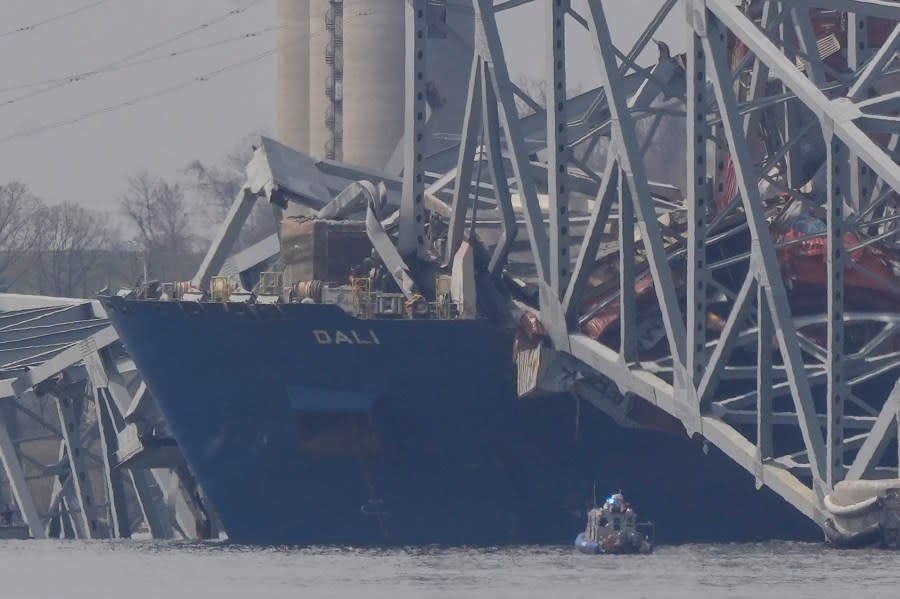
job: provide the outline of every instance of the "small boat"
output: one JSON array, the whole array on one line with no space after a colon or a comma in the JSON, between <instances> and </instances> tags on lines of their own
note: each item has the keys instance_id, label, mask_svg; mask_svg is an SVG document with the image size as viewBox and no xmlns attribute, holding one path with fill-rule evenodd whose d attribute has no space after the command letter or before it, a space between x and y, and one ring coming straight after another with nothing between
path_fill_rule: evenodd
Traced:
<instances>
[{"instance_id":1,"label":"small boat","mask_svg":"<svg viewBox=\"0 0 900 599\"><path fill-rule=\"evenodd\" d=\"M637 514L619 492L609 497L601 507L595 507L589 511L586 530L578 534L575 541L576 548L583 553L590 554L647 554L653 551L652 538L653 525L649 523L639 523Z\"/></svg>"}]
</instances>

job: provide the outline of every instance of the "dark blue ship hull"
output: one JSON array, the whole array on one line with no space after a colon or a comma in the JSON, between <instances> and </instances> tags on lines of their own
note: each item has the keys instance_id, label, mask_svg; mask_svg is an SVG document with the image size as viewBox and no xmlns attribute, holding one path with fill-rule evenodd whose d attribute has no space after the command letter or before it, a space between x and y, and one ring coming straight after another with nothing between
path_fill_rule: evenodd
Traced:
<instances>
[{"instance_id":1,"label":"dark blue ship hull","mask_svg":"<svg viewBox=\"0 0 900 599\"><path fill-rule=\"evenodd\" d=\"M108 314L161 408L189 464L215 508L231 541L263 544L462 544L567 543L582 526L595 483L599 493L622 487L657 524L659 541L698 541L817 537L818 531L769 491L755 491L752 478L715 452L705 456L698 445L673 434L621 429L594 408L564 396L535 400L517 399L510 336L484 321L359 320L330 305L289 304L277 306L105 299Z\"/></svg>"}]
</instances>

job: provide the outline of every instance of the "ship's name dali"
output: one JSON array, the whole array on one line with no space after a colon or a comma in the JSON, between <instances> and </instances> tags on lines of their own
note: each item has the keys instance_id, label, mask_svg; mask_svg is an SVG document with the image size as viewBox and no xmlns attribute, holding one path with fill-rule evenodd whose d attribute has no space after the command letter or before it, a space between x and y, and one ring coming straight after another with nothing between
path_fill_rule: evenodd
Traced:
<instances>
[{"instance_id":1,"label":"ship's name dali","mask_svg":"<svg viewBox=\"0 0 900 599\"><path fill-rule=\"evenodd\" d=\"M312 334L319 345L337 345L341 344L354 345L380 345L380 341L373 330L364 331L348 330L344 331L338 330L334 331L326 330L313 330Z\"/></svg>"}]
</instances>

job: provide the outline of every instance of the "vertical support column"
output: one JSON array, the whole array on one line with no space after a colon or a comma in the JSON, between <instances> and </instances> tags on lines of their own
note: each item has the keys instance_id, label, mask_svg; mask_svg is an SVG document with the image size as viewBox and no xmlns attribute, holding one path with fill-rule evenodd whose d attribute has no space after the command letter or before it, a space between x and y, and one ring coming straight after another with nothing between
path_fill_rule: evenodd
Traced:
<instances>
[{"instance_id":1,"label":"vertical support column","mask_svg":"<svg viewBox=\"0 0 900 599\"><path fill-rule=\"evenodd\" d=\"M868 39L869 41L868 21L866 16L856 13L848 13L848 46L847 50L848 56L848 66L854 70L860 69L867 59L869 48Z\"/></svg>"},{"instance_id":2,"label":"vertical support column","mask_svg":"<svg viewBox=\"0 0 900 599\"><path fill-rule=\"evenodd\" d=\"M844 288L843 281L845 254L843 246L843 199L842 182L845 178L841 171L847 167L848 154L846 146L833 134L833 123L823 123L823 132L827 146L827 233L828 312L827 327L828 340L827 351L827 427L826 450L828 485L830 489L844 477L843 446L844 429L843 424L844 407L847 392L843 373L844 335Z\"/></svg>"},{"instance_id":3,"label":"vertical support column","mask_svg":"<svg viewBox=\"0 0 900 599\"><path fill-rule=\"evenodd\" d=\"M114 458L117 447L117 430L112 412L115 408L110 400L108 390L104 388L94 388L95 404L101 444L101 455L104 467L105 483L110 512L111 536L115 538L130 538L130 529L125 498L124 485L121 471L115 468Z\"/></svg>"},{"instance_id":4,"label":"vertical support column","mask_svg":"<svg viewBox=\"0 0 900 599\"><path fill-rule=\"evenodd\" d=\"M325 126L328 133L325 148L327 158L335 160L343 160L343 100L342 91L343 65L343 0L329 0L329 5L325 17L325 28L329 38L325 49L325 58L330 74L330 78L333 83L330 87L326 84L326 95L329 101L325 113Z\"/></svg>"},{"instance_id":5,"label":"vertical support column","mask_svg":"<svg viewBox=\"0 0 900 599\"><path fill-rule=\"evenodd\" d=\"M795 134L799 132L799 124L800 111L797 106L800 101L794 97L784 102L781 135L783 144L794 139ZM780 38L783 44L783 53L794 65L797 61L797 47L796 32L793 26L793 20L791 14L784 14L780 26ZM794 189L798 188L802 183L796 179L798 169L794 158L796 154L795 146L786 152L784 158L786 170L786 180L789 188ZM791 94L791 90L782 82L782 91L787 94ZM783 11L787 11L787 7L782 5Z\"/></svg>"},{"instance_id":6,"label":"vertical support column","mask_svg":"<svg viewBox=\"0 0 900 599\"><path fill-rule=\"evenodd\" d=\"M619 238L620 304L620 355L625 364L637 361L636 300L635 284L636 280L635 259L636 255L635 238L635 216L634 205L624 173L620 169L618 177Z\"/></svg>"},{"instance_id":7,"label":"vertical support column","mask_svg":"<svg viewBox=\"0 0 900 599\"><path fill-rule=\"evenodd\" d=\"M760 462L773 457L774 451L772 417L773 406L771 389L772 385L771 367L772 363L772 342L774 333L772 320L767 301L765 288L759 284L757 291L758 342L757 361L757 449Z\"/></svg>"},{"instance_id":8,"label":"vertical support column","mask_svg":"<svg viewBox=\"0 0 900 599\"><path fill-rule=\"evenodd\" d=\"M10 437L4 416L0 415L0 458L3 464L5 474L9 483L18 508L33 538L45 538L45 532L41 522L39 513L37 509L18 456L15 445Z\"/></svg>"},{"instance_id":9,"label":"vertical support column","mask_svg":"<svg viewBox=\"0 0 900 599\"><path fill-rule=\"evenodd\" d=\"M857 13L848 13L848 42L847 55L849 68L855 71L861 69L868 55L868 22L866 17ZM857 216L864 210L869 191L863 180L868 176L867 167L861 166L858 156L854 153L849 154L849 183L850 203Z\"/></svg>"},{"instance_id":10,"label":"vertical support column","mask_svg":"<svg viewBox=\"0 0 900 599\"><path fill-rule=\"evenodd\" d=\"M548 101L546 109L547 147L549 155L548 176L550 234L550 286L557 297L561 297L566 287L570 272L568 199L567 166L570 156L567 140L566 47L566 30L565 25L566 13L569 7L569 0L546 0L547 38L550 44L548 49L546 81L551 87L547 94Z\"/></svg>"},{"instance_id":11,"label":"vertical support column","mask_svg":"<svg viewBox=\"0 0 900 599\"><path fill-rule=\"evenodd\" d=\"M91 538L102 537L96 513L96 504L88 477L88 471L78 428L79 416L82 400L68 397L59 397L56 402L70 468L71 488L80 509L78 516L80 520L76 526L81 538ZM68 509L72 510L73 506L67 502Z\"/></svg>"},{"instance_id":12,"label":"vertical support column","mask_svg":"<svg viewBox=\"0 0 900 599\"><path fill-rule=\"evenodd\" d=\"M400 227L398 248L402 256L414 255L424 259L426 252L424 222L424 165L426 110L426 79L427 13L428 0L406 0L406 101L404 139L404 168L403 191L400 213Z\"/></svg>"},{"instance_id":13,"label":"vertical support column","mask_svg":"<svg viewBox=\"0 0 900 599\"><path fill-rule=\"evenodd\" d=\"M687 171L687 242L688 246L687 269L687 305L686 316L687 334L686 369L689 382L696 388L700 383L706 362L706 324L708 273L706 263L707 160L706 127L707 102L706 91L706 60L700 36L696 31L705 31L705 24L701 21L688 31L687 60ZM703 11L691 11L694 19L702 19ZM694 8L689 2L688 11Z\"/></svg>"}]
</instances>

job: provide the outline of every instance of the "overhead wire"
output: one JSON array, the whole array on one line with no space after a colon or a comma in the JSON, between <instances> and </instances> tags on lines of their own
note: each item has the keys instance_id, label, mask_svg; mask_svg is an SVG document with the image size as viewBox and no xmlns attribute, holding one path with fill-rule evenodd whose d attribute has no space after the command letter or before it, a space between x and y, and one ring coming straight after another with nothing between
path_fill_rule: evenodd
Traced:
<instances>
[{"instance_id":1,"label":"overhead wire","mask_svg":"<svg viewBox=\"0 0 900 599\"><path fill-rule=\"evenodd\" d=\"M118 103L24 131L0 137L0 145L13 141L30 138L46 132L75 124L116 111L126 109L153 99L168 95L199 84L205 83L237 69L250 65L276 53L279 48L274 48L242 60L234 62L196 77Z\"/></svg>"},{"instance_id":2,"label":"overhead wire","mask_svg":"<svg viewBox=\"0 0 900 599\"><path fill-rule=\"evenodd\" d=\"M33 137L57 129L75 124L113 112L126 109L153 99L172 94L187 88L204 83L232 71L262 60L285 48L298 45L302 41L286 45L278 45L274 48L182 82L111 105L57 121L0 137L0 144ZM128 68L142 64L164 60L199 51L206 48L223 45L286 27L282 26L270 27L256 32L219 40L163 55L137 60L140 56L206 28L210 27L245 11L264 0L253 0L242 8L230 11L224 15L135 52L101 67L78 75L82 78L71 82L69 78L62 78L46 81L53 84L38 90L32 94L43 93L103 72ZM42 82L13 87L34 87ZM0 106L24 99L20 97L0 105ZM313 34L310 39L317 36Z\"/></svg>"},{"instance_id":3,"label":"overhead wire","mask_svg":"<svg viewBox=\"0 0 900 599\"><path fill-rule=\"evenodd\" d=\"M124 63L97 73L99 75L121 71L148 64L165 61L199 52L205 50L227 45L259 37L284 28L284 26L273 26L243 34L220 39L215 41L185 48L168 53ZM75 81L83 75L78 73L4 87L0 87L0 93L7 93L64 82Z\"/></svg>"},{"instance_id":4,"label":"overhead wire","mask_svg":"<svg viewBox=\"0 0 900 599\"><path fill-rule=\"evenodd\" d=\"M215 18L130 53L96 68L76 74L66 78L60 78L54 82L40 88L5 101L0 102L0 107L12 105L22 101L45 94L62 87L74 84L101 73L116 69L122 65L136 60L158 49L212 27L239 15L243 14L264 0L250 0L250 2L239 8L233 9Z\"/></svg>"},{"instance_id":5,"label":"overhead wire","mask_svg":"<svg viewBox=\"0 0 900 599\"><path fill-rule=\"evenodd\" d=\"M18 34L29 32L44 26L90 10L110 2L110 0L97 0L93 2L82 6L44 19L24 26L22 26L0 33L0 39L11 37Z\"/></svg>"}]
</instances>

